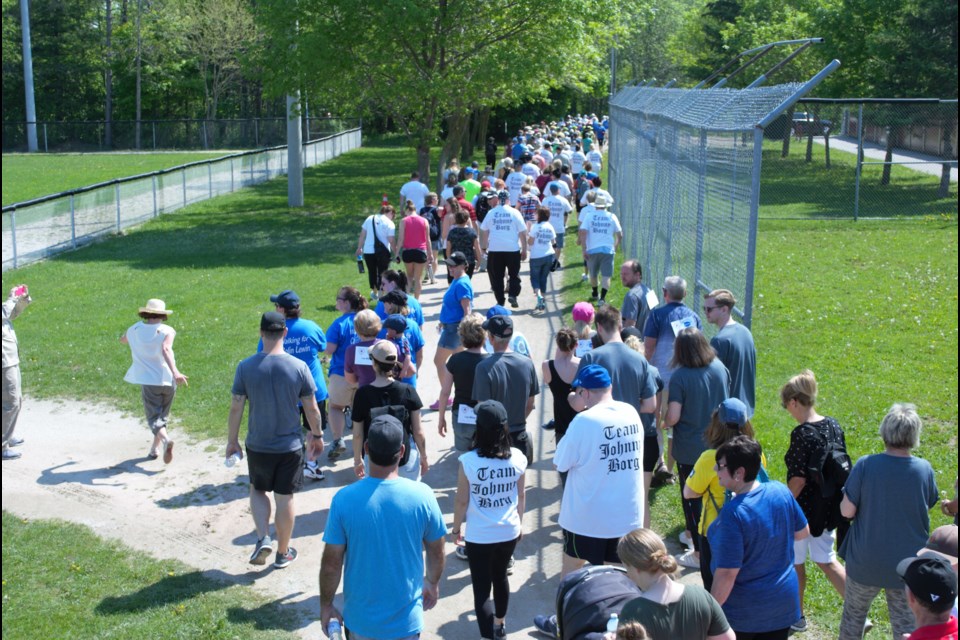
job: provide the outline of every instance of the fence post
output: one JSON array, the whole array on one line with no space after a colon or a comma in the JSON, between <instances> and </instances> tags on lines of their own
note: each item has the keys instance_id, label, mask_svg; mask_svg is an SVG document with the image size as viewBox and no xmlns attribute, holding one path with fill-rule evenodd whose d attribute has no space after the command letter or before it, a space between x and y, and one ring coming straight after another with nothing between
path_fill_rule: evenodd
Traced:
<instances>
[{"instance_id":1,"label":"fence post","mask_svg":"<svg viewBox=\"0 0 960 640\"><path fill-rule=\"evenodd\" d=\"M254 123L255 143L255 147L259 147L259 128L258 124L259 122L259 118L253 118Z\"/></svg>"},{"instance_id":2,"label":"fence post","mask_svg":"<svg viewBox=\"0 0 960 640\"><path fill-rule=\"evenodd\" d=\"M152 187L153 209L153 213L154 217L158 217L157 196L157 178L155 174L152 178Z\"/></svg>"},{"instance_id":3,"label":"fence post","mask_svg":"<svg viewBox=\"0 0 960 640\"><path fill-rule=\"evenodd\" d=\"M755 262L758 226L761 176L763 136L764 128L757 125L754 129L754 143L751 182L749 233L747 251L744 313L743 323L746 327L751 328L755 269Z\"/></svg>"},{"instance_id":4,"label":"fence post","mask_svg":"<svg viewBox=\"0 0 960 640\"><path fill-rule=\"evenodd\" d=\"M234 184L234 163L233 158L230 158L230 190L232 193L235 189Z\"/></svg>"},{"instance_id":5,"label":"fence post","mask_svg":"<svg viewBox=\"0 0 960 640\"><path fill-rule=\"evenodd\" d=\"M211 199L213 198L212 181L212 166L209 162L207 165L208 171L208 198Z\"/></svg>"},{"instance_id":6,"label":"fence post","mask_svg":"<svg viewBox=\"0 0 960 640\"><path fill-rule=\"evenodd\" d=\"M47 152L49 151L48 146L47 125L45 122L43 125L44 151Z\"/></svg>"},{"instance_id":7,"label":"fence post","mask_svg":"<svg viewBox=\"0 0 960 640\"><path fill-rule=\"evenodd\" d=\"M704 213L706 190L706 174L707 170L706 161L707 133L705 129L701 127L698 149L698 176L697 199L697 218L695 259L694 300L701 300L699 290L702 280L702 262L705 227ZM736 137L733 144L736 145Z\"/></svg>"},{"instance_id":8,"label":"fence post","mask_svg":"<svg viewBox=\"0 0 960 640\"><path fill-rule=\"evenodd\" d=\"M121 215L120 192L120 187L119 183L115 185L116 214L117 222L117 233L121 232Z\"/></svg>"},{"instance_id":9,"label":"fence post","mask_svg":"<svg viewBox=\"0 0 960 640\"><path fill-rule=\"evenodd\" d=\"M185 168L181 169L182 183L182 199L183 207L187 207L187 198L186 181Z\"/></svg>"},{"instance_id":10,"label":"fence post","mask_svg":"<svg viewBox=\"0 0 960 640\"><path fill-rule=\"evenodd\" d=\"M854 221L858 221L859 209L859 201L863 156L863 105L861 102L858 112L857 135L857 154L855 180Z\"/></svg>"},{"instance_id":11,"label":"fence post","mask_svg":"<svg viewBox=\"0 0 960 640\"><path fill-rule=\"evenodd\" d=\"M70 196L70 214L71 236L71 244L74 249L77 247L76 238L75 207L75 197L72 193Z\"/></svg>"},{"instance_id":12,"label":"fence post","mask_svg":"<svg viewBox=\"0 0 960 640\"><path fill-rule=\"evenodd\" d=\"M157 146L156 133L156 121L151 121L152 127L153 150L156 150Z\"/></svg>"},{"instance_id":13,"label":"fence post","mask_svg":"<svg viewBox=\"0 0 960 640\"><path fill-rule=\"evenodd\" d=\"M18 266L18 249L16 235L16 209L14 208L10 213L10 219L11 237L13 249L13 267L15 270Z\"/></svg>"}]
</instances>

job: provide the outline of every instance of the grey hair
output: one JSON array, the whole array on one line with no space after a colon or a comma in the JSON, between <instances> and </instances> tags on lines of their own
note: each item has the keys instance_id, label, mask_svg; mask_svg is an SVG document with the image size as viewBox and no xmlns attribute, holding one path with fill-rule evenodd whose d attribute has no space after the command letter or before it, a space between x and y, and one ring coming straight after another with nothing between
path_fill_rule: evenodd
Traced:
<instances>
[{"instance_id":1,"label":"grey hair","mask_svg":"<svg viewBox=\"0 0 960 640\"><path fill-rule=\"evenodd\" d=\"M885 445L894 448L912 449L919 446L922 423L921 419L917 413L915 404L909 403L896 403L891 408L882 421L879 428L879 433Z\"/></svg>"},{"instance_id":2,"label":"grey hair","mask_svg":"<svg viewBox=\"0 0 960 640\"><path fill-rule=\"evenodd\" d=\"M675 275L673 276L668 276L664 279L664 283L663 287L673 300L681 300L685 297L687 289L687 284L684 278Z\"/></svg>"}]
</instances>

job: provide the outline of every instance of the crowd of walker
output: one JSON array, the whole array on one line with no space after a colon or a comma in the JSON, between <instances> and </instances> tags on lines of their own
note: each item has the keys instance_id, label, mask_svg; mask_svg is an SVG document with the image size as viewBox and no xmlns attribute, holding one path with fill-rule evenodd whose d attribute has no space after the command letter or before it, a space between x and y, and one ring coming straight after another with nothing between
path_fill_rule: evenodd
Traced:
<instances>
[{"instance_id":1,"label":"crowd of walker","mask_svg":"<svg viewBox=\"0 0 960 640\"><path fill-rule=\"evenodd\" d=\"M957 638L957 500L941 500L931 464L910 454L918 446L922 422L911 404L894 404L879 427L883 451L851 463L840 424L816 411L817 381L809 369L789 379L780 390L780 403L797 423L785 452L786 484L770 479L754 425L756 352L751 332L732 317L736 301L729 290L710 291L699 310L685 304L686 284L680 276L667 276L659 293L644 283L638 260L624 260L618 273L627 292L619 309L606 300L622 229L598 177L607 120L583 116L521 129L500 158L492 138L486 148L487 167L449 168L439 198L413 174L401 190L404 215L398 222L389 204L363 221L357 247L358 264L368 277L370 297L347 285L336 293L337 318L326 330L301 315L301 298L291 289L270 297L274 310L262 313L258 352L238 364L232 388L226 454L229 464L246 457L256 541L249 563L284 568L299 557L291 542L296 517L293 498L306 480L325 480L322 465L351 454L357 481L335 493L327 519L319 580L322 627L355 640L419 638L425 611L439 602L447 536L469 566L480 638L505 638L514 550L523 533L526 469L534 460L527 423L543 381L553 398L554 463L562 484L559 523L564 537L560 589L572 589L604 564L622 568L592 575L598 584L609 575L629 585L618 606L594 604L592 628L575 629L562 610L535 615L534 626L549 637L693 639L713 638L781 639L807 628L803 608L807 556L822 570L842 601L840 640L860 639L870 627L867 610L883 589L895 639ZM177 386L188 382L177 366L169 309L157 298L138 309L141 319L120 337L133 356L125 381L139 385L152 441L147 457L172 462L174 445L166 429ZM575 304L570 325L555 331L554 357L537 366L510 315L519 305L521 264L528 260L535 315L544 313L550 271L557 271L570 214L574 213L590 300ZM20 284L3 305L3 461L16 460L22 439L13 434L21 401L18 348L12 322L30 302L29 289ZM430 466L420 412L437 410L439 436L451 434L460 458L451 530L426 479ZM677 483L681 496L687 551L674 558L650 525L650 486ZM424 312L419 302L422 282L435 283L442 265L448 283L439 311L438 342L432 368L423 360ZM486 271L497 304L482 315L473 307L476 274ZM440 380L440 396L427 408L417 393L417 377L435 375ZM673 580L679 565L699 569L703 587ZM938 505L955 523L930 531L929 510ZM710 341L701 330L704 319L719 329ZM242 417L250 404L245 444L240 443ZM333 604L343 579L343 612Z\"/></svg>"}]
</instances>

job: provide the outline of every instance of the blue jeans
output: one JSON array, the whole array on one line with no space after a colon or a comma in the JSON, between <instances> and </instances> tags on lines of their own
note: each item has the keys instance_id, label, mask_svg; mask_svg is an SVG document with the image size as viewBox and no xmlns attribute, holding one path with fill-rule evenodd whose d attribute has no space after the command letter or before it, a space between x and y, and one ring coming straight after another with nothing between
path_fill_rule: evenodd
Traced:
<instances>
[{"instance_id":1,"label":"blue jeans","mask_svg":"<svg viewBox=\"0 0 960 640\"><path fill-rule=\"evenodd\" d=\"M547 281L555 256L552 254L541 258L530 259L530 275L531 285L534 290L544 293L546 289Z\"/></svg>"}]
</instances>

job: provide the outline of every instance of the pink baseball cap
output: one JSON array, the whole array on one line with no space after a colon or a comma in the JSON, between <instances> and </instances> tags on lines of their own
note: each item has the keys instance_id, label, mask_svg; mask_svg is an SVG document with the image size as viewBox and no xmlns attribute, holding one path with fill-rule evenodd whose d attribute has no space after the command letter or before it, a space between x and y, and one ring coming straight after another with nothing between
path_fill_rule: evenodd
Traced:
<instances>
[{"instance_id":1,"label":"pink baseball cap","mask_svg":"<svg viewBox=\"0 0 960 640\"><path fill-rule=\"evenodd\" d=\"M588 302L578 302L573 306L572 315L574 321L581 321L589 323L593 321L594 317L594 307Z\"/></svg>"}]
</instances>

